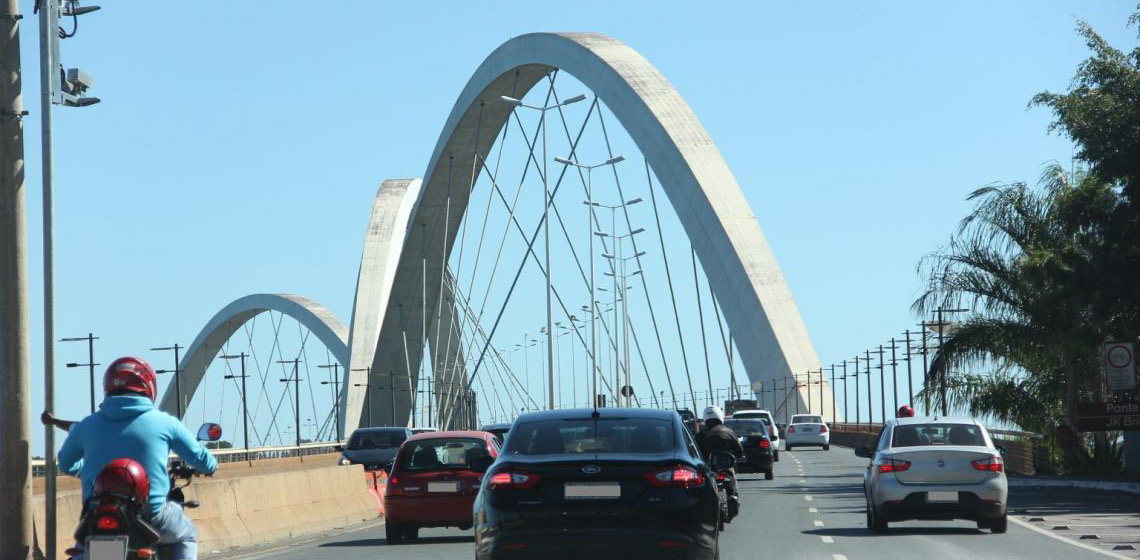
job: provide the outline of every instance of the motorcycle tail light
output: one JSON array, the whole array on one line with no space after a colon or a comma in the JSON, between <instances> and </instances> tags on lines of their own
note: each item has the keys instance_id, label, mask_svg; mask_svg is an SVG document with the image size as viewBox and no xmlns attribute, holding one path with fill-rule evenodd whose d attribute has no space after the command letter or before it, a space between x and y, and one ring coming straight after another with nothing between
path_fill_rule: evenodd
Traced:
<instances>
[{"instance_id":1,"label":"motorcycle tail light","mask_svg":"<svg viewBox=\"0 0 1140 560\"><path fill-rule=\"evenodd\" d=\"M136 552L136 556L141 559L151 558L155 556L155 553L153 549L145 548L139 548Z\"/></svg>"},{"instance_id":2,"label":"motorcycle tail light","mask_svg":"<svg viewBox=\"0 0 1140 560\"><path fill-rule=\"evenodd\" d=\"M108 531L113 531L118 530L122 527L119 520L116 516L105 515L97 518L96 525L99 530Z\"/></svg>"}]
</instances>

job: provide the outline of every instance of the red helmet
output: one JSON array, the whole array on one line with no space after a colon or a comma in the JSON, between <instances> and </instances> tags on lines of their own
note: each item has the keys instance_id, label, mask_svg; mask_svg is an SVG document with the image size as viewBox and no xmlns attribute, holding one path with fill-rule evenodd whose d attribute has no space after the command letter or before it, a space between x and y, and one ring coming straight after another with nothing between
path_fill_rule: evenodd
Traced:
<instances>
[{"instance_id":1,"label":"red helmet","mask_svg":"<svg viewBox=\"0 0 1140 560\"><path fill-rule=\"evenodd\" d=\"M105 464L95 479L94 490L95 496L108 493L112 493L129 497L139 503L145 503L149 497L149 481L145 470L142 465L133 460L125 458L118 458Z\"/></svg>"},{"instance_id":2,"label":"red helmet","mask_svg":"<svg viewBox=\"0 0 1140 560\"><path fill-rule=\"evenodd\" d=\"M106 370L103 378L104 392L108 395L129 392L139 393L148 397L152 402L156 400L157 388L156 373L147 362L140 358L134 357L122 357L112 362Z\"/></svg>"},{"instance_id":3,"label":"red helmet","mask_svg":"<svg viewBox=\"0 0 1140 560\"><path fill-rule=\"evenodd\" d=\"M901 418L915 417L915 413L912 407L908 405L902 405L898 410L897 417Z\"/></svg>"}]
</instances>

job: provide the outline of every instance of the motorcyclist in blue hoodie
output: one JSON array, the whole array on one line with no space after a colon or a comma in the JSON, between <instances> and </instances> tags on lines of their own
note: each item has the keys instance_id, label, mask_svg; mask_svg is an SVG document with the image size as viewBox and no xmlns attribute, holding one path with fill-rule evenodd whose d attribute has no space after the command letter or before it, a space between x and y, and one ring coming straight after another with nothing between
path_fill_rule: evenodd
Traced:
<instances>
[{"instance_id":1,"label":"motorcyclist in blue hoodie","mask_svg":"<svg viewBox=\"0 0 1140 560\"><path fill-rule=\"evenodd\" d=\"M149 499L146 514L148 521L160 534L160 544L170 549L171 560L197 560L196 529L177 503L168 502L169 481L166 467L171 450L189 465L202 473L213 474L218 463L209 453L184 427L178 419L155 408L156 376L150 365L140 358L124 357L113 361L104 373L103 383L106 397L97 412L70 426L61 421L51 422L69 431L57 457L60 471L82 478L84 502L91 497L96 477L103 466L114 459L127 458L135 460L145 468L149 482Z\"/></svg>"}]
</instances>

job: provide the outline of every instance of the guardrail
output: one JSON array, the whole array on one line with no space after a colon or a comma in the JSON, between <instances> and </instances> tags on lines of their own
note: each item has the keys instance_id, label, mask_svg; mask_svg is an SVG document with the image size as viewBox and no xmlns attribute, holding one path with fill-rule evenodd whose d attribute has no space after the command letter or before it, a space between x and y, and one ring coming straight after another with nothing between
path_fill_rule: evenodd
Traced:
<instances>
[{"instance_id":1,"label":"guardrail","mask_svg":"<svg viewBox=\"0 0 1140 560\"><path fill-rule=\"evenodd\" d=\"M210 453L216 458L219 463L226 463L308 456L335 452L339 442L317 442L299 445L264 447L246 449L242 448L210 449ZM32 460L33 477L43 477L46 473L45 460ZM170 458L174 459L177 455L171 454Z\"/></svg>"},{"instance_id":2,"label":"guardrail","mask_svg":"<svg viewBox=\"0 0 1140 560\"><path fill-rule=\"evenodd\" d=\"M1030 476L1035 475L1048 456L1042 448L1043 435L1030 432L992 429L989 432L994 442L1002 448L1002 456L1008 472ZM882 424L850 424L838 423L831 426L833 434L832 441L838 445L865 446L874 447L882 428Z\"/></svg>"}]
</instances>

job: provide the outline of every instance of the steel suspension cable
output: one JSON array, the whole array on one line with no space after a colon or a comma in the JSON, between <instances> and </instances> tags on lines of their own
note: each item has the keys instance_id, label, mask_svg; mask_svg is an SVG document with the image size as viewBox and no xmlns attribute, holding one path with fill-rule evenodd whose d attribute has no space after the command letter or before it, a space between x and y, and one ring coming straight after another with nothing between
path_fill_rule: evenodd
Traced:
<instances>
[{"instance_id":1,"label":"steel suspension cable","mask_svg":"<svg viewBox=\"0 0 1140 560\"><path fill-rule=\"evenodd\" d=\"M690 245L691 252L695 292L697 303L699 320L701 328L701 339L708 380L708 389L710 393L710 401L713 401L711 396L713 389L713 385L711 377L711 368L709 358L707 342L707 336L705 330L705 326L699 278L697 270L697 261L695 249ZM715 402L710 402L710 404L715 404Z\"/></svg>"},{"instance_id":2,"label":"steel suspension cable","mask_svg":"<svg viewBox=\"0 0 1140 560\"><path fill-rule=\"evenodd\" d=\"M660 243L667 281L669 289L685 371L692 399L694 410L697 406L691 376L687 360L687 356L680 321L671 274L663 237L656 198L651 178L649 184L650 197ZM647 158L645 164L647 177L650 173Z\"/></svg>"}]
</instances>

